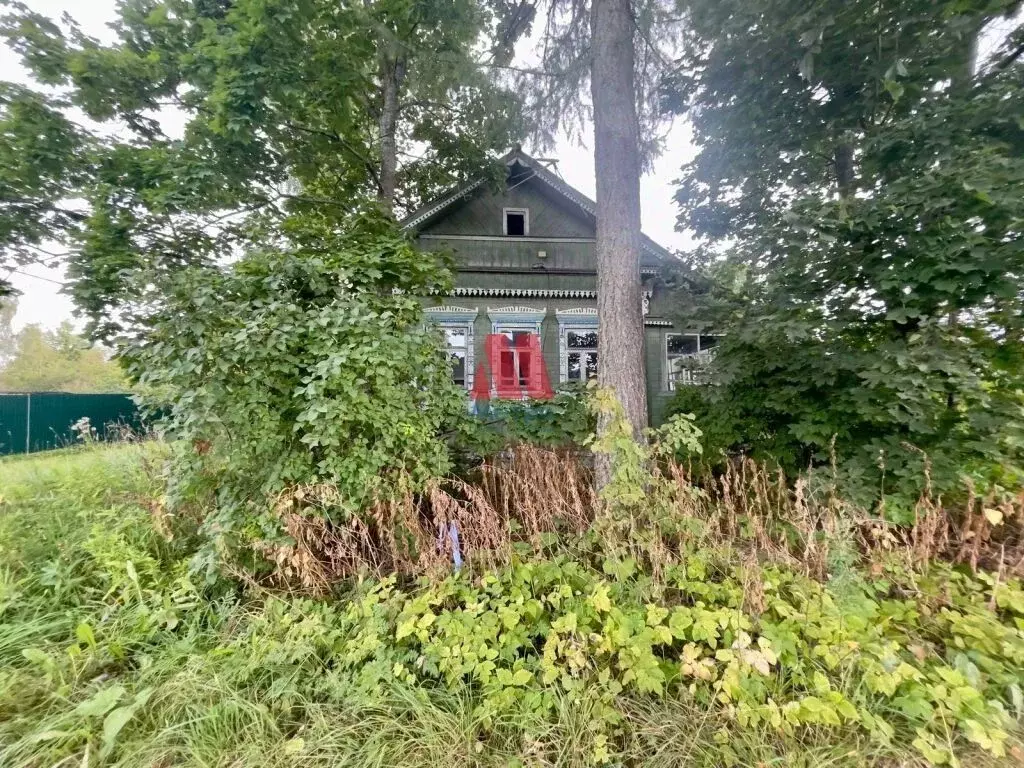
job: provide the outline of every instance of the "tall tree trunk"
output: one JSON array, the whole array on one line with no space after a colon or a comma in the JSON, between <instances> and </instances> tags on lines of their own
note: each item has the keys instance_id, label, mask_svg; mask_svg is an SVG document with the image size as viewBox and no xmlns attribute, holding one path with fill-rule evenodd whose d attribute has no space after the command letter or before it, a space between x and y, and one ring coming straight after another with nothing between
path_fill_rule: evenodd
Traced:
<instances>
[{"instance_id":1,"label":"tall tree trunk","mask_svg":"<svg viewBox=\"0 0 1024 768\"><path fill-rule=\"evenodd\" d=\"M400 93L405 74L405 61L402 57L395 58L383 53L380 59L380 75L382 91L382 104L379 121L381 159L378 182L378 199L388 212L393 212L396 187L397 169L397 129Z\"/></svg>"},{"instance_id":2,"label":"tall tree trunk","mask_svg":"<svg viewBox=\"0 0 1024 768\"><path fill-rule=\"evenodd\" d=\"M630 0L592 0L592 54L591 87L594 110L597 207L596 257L597 263L597 298L599 325L599 385L612 389L622 404L637 439L642 440L647 421L646 377L643 361L643 325L640 268L640 168L639 131L635 97L633 33ZM604 479L599 466L598 483Z\"/></svg>"},{"instance_id":3,"label":"tall tree trunk","mask_svg":"<svg viewBox=\"0 0 1024 768\"><path fill-rule=\"evenodd\" d=\"M834 160L838 190L841 197L847 197L852 193L855 179L854 150L851 137L845 136L837 142L834 152Z\"/></svg>"}]
</instances>

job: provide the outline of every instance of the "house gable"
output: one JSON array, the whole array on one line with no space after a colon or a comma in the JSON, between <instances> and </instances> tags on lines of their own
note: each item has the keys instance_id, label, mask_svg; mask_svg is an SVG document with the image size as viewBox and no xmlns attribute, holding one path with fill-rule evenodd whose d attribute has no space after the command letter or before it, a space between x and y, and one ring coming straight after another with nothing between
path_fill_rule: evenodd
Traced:
<instances>
[{"instance_id":1,"label":"house gable","mask_svg":"<svg viewBox=\"0 0 1024 768\"><path fill-rule=\"evenodd\" d=\"M446 235L488 237L504 237L504 209L524 209L529 211L529 230L527 236L533 238L595 238L597 227L593 218L552 191L536 178L528 178L517 184L507 184L504 190L495 190L489 185L482 185L434 216L418 230L420 236L441 236Z\"/></svg>"},{"instance_id":2,"label":"house gable","mask_svg":"<svg viewBox=\"0 0 1024 768\"><path fill-rule=\"evenodd\" d=\"M592 242L596 233L596 203L568 184L539 161L527 155L517 147L500 160L508 170L504 190L496 190L482 177L461 187L453 189L407 216L401 223L403 230L430 238L443 236L487 238L504 236L502 209L530 206L509 204L517 195L534 196L528 200L543 201L540 219L535 227L532 211L529 237L545 239L570 238L587 238ZM671 257L670 252L641 233L641 265L652 270Z\"/></svg>"}]
</instances>

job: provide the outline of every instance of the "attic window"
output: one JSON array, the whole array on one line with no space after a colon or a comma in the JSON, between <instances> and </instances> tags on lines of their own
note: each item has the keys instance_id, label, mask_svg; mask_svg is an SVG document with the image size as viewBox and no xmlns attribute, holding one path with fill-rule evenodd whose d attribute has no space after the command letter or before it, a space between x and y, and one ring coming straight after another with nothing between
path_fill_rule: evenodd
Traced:
<instances>
[{"instance_id":1,"label":"attic window","mask_svg":"<svg viewBox=\"0 0 1024 768\"><path fill-rule=\"evenodd\" d=\"M529 213L528 209L522 208L505 208L503 211L503 233L507 236L525 236L529 234Z\"/></svg>"}]
</instances>

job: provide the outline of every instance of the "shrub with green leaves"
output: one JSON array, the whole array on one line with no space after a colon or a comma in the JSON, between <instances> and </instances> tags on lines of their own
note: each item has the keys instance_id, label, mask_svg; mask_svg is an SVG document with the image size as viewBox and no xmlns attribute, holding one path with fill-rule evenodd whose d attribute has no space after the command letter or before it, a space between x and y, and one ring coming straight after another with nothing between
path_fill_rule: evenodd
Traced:
<instances>
[{"instance_id":1,"label":"shrub with green leaves","mask_svg":"<svg viewBox=\"0 0 1024 768\"><path fill-rule=\"evenodd\" d=\"M164 428L177 447L173 487L180 498L204 484L214 489L216 505L203 526L215 546L208 549L208 566L218 557L243 555L254 542L273 540L279 533L271 499L285 487L326 483L338 489L337 516L355 515L376 499L399 488L414 488L449 471L448 449L438 437L466 413L464 394L453 385L437 332L423 322L421 304L413 297L445 290L449 273L435 257L416 252L393 224L373 214L355 214L341 231L310 216L291 220L288 243L249 253L228 269L190 268L157 288L156 310L135 319L143 333L124 352L131 371L151 394L150 403L164 414Z\"/></svg>"}]
</instances>

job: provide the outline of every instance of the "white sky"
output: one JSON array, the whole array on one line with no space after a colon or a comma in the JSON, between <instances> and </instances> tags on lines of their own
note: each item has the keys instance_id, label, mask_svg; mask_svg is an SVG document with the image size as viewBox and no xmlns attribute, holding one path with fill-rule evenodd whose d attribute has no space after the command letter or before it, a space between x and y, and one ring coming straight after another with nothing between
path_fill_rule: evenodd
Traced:
<instances>
[{"instance_id":1,"label":"white sky","mask_svg":"<svg viewBox=\"0 0 1024 768\"><path fill-rule=\"evenodd\" d=\"M686 126L680 123L670 131L664 154L657 160L655 172L641 180L643 227L645 233L662 245L671 249L686 249L690 242L688 236L675 231L676 208L673 202L674 179L678 178L681 165L693 155L694 149ZM34 265L18 269L27 274L13 273L9 279L22 293L14 323L16 328L35 323L51 328L66 320L73 320L73 306L69 298L60 293L64 277L63 268L49 269ZM76 2L65 0L26 0L31 9L56 19L66 12L77 21L85 33L104 41L112 41L115 37L107 26L116 16L116 0L88 0ZM591 152L592 140L588 138L585 143L571 141L562 137L554 151L541 154L559 159L557 170L567 182L591 198L595 197L594 165ZM0 46L0 79L24 82L28 79L15 54L4 46Z\"/></svg>"}]
</instances>

